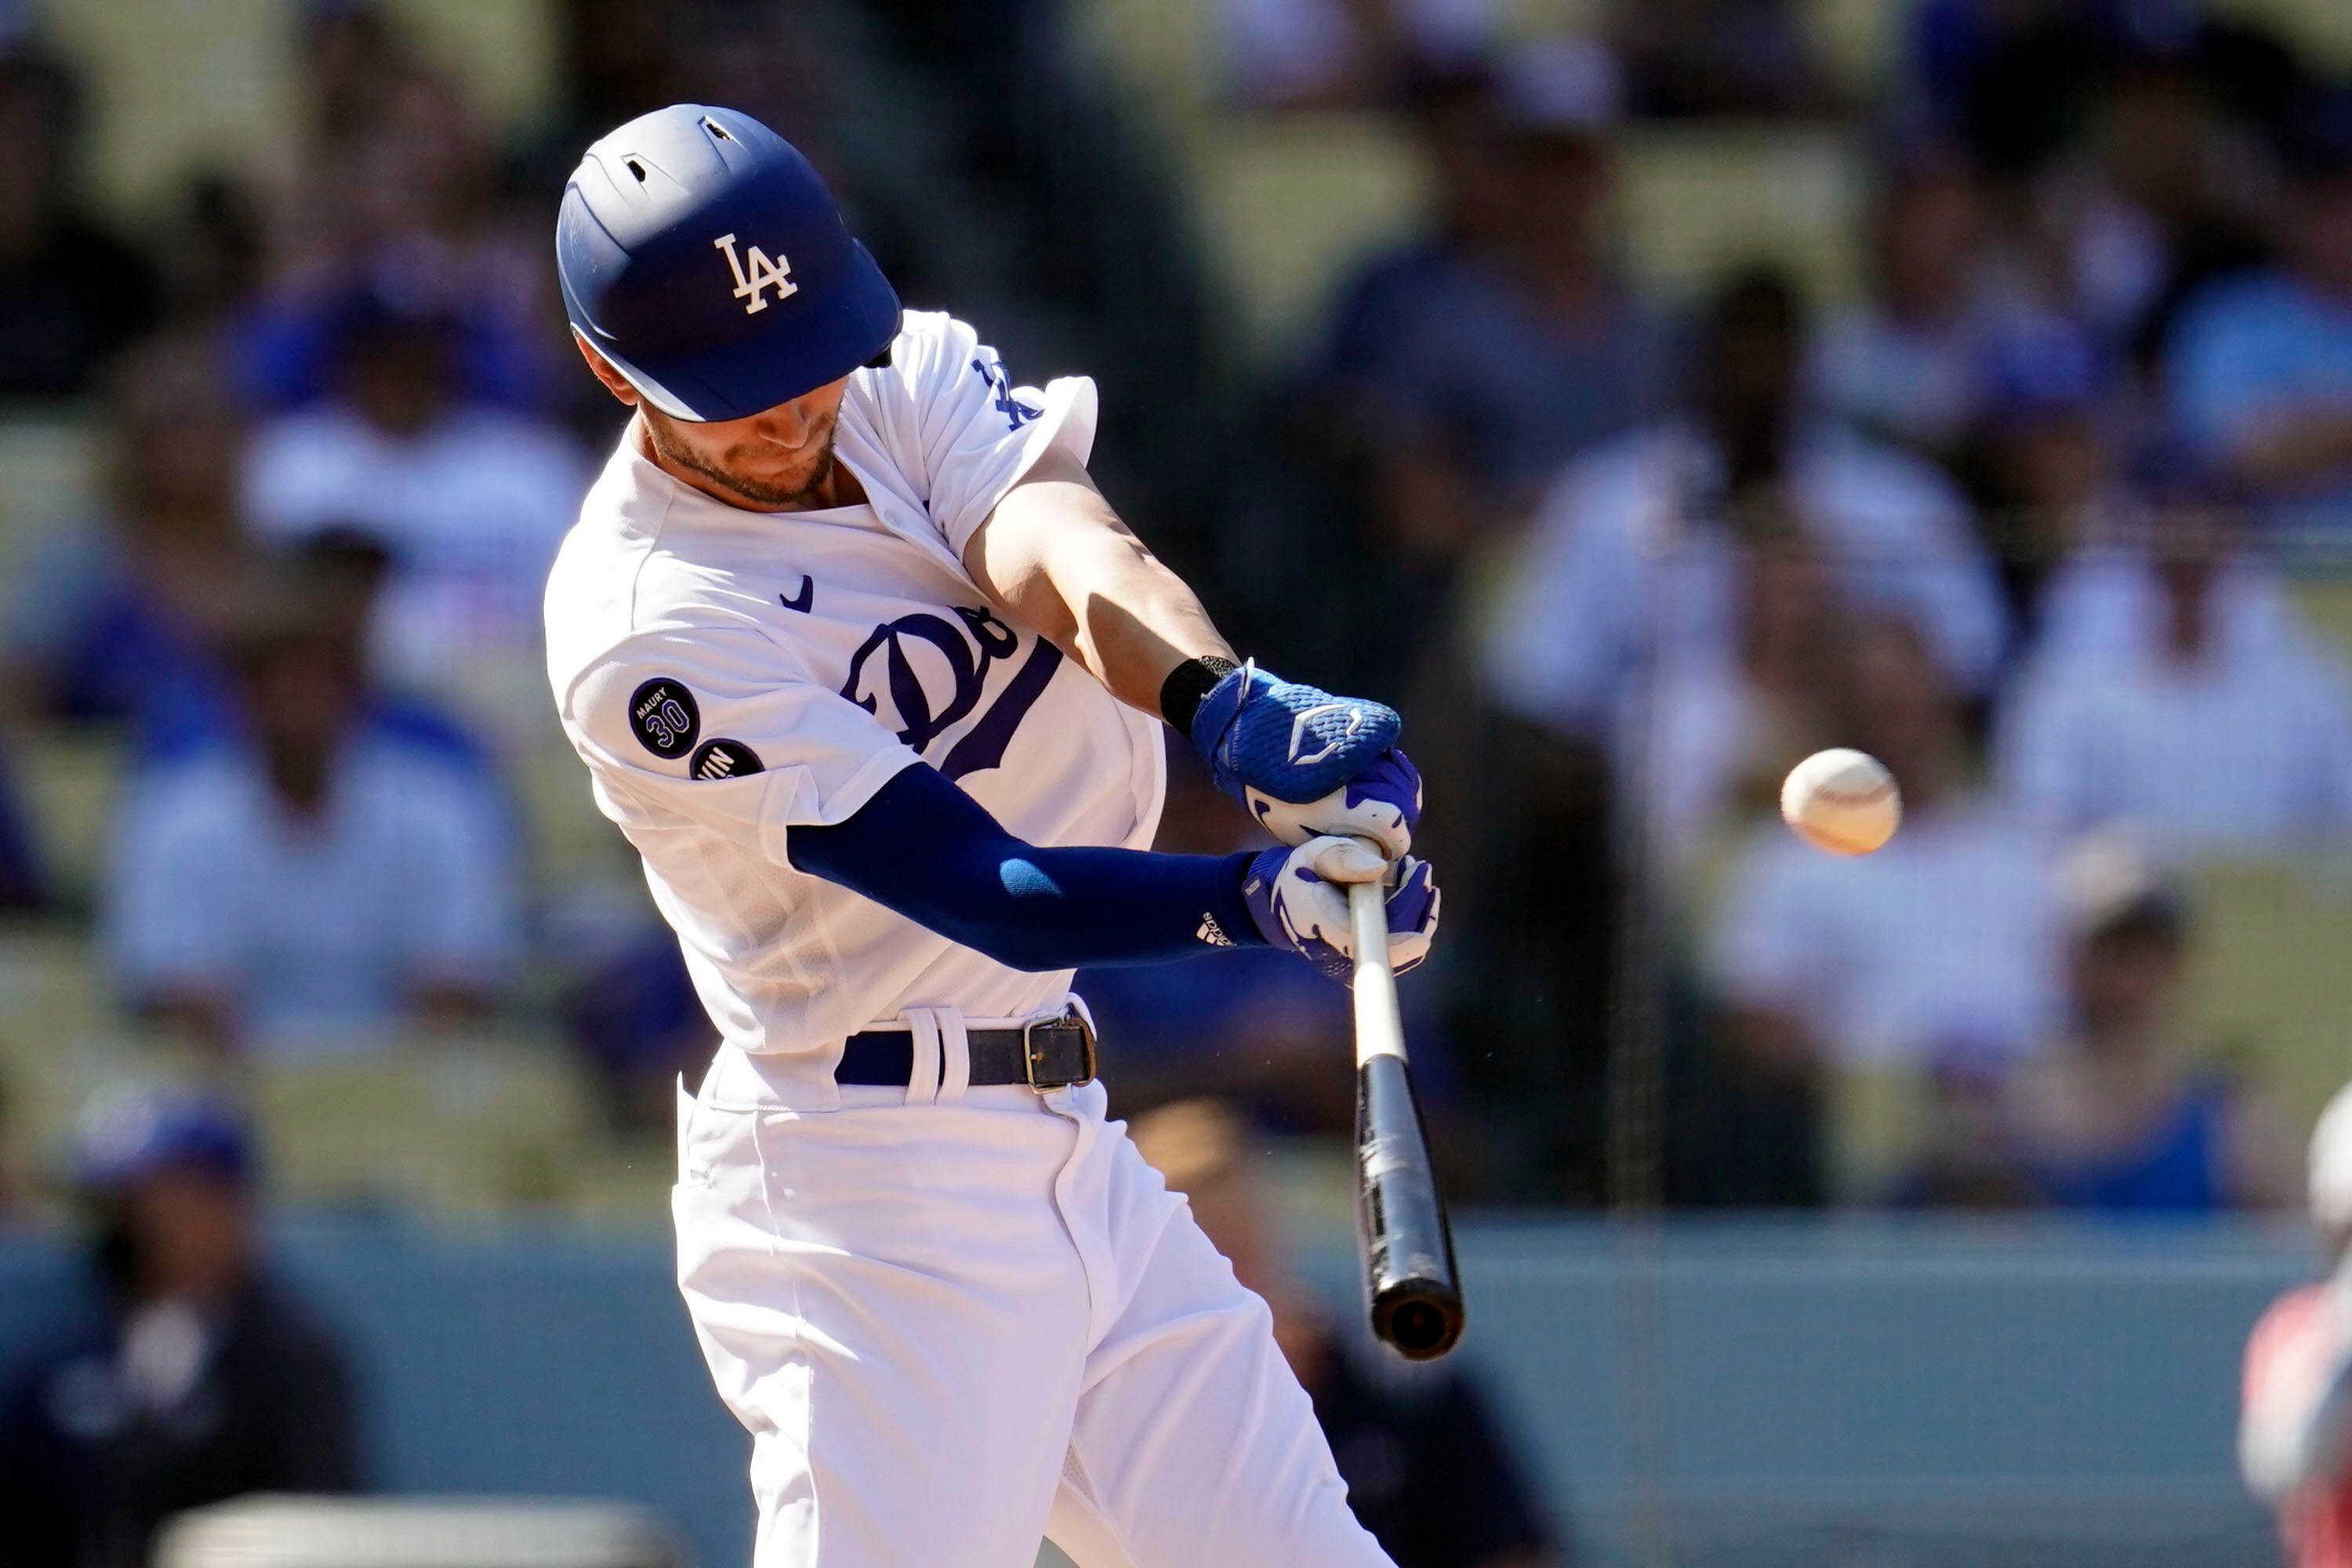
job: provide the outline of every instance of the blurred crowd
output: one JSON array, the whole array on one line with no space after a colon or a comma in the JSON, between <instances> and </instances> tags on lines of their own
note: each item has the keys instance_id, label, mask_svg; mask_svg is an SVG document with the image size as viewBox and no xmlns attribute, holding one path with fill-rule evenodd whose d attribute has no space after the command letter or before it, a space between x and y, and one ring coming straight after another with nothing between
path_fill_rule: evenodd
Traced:
<instances>
[{"instance_id":1,"label":"blurred crowd","mask_svg":"<svg viewBox=\"0 0 2352 1568\"><path fill-rule=\"evenodd\" d=\"M1477 5L1254 4L1236 35L1282 68L1236 78L1270 115L1344 100L1393 114L1416 140L1433 191L1430 227L1341 279L1334 319L1288 409L1356 581L1350 664L1384 668L1432 783L1430 843L1456 895L1429 1031L1452 1046L1462 1100L1483 1117L1480 1181L1521 1196L1779 1205L1849 1201L2206 1213L2286 1197L2260 1042L2226 1054L2200 1037L2191 1000L2207 868L2339 855L2352 823L2352 698L2340 646L2306 613L2301 585L2340 570L2352 540L2352 93L2274 37L2188 5L1921 0L1901 19L1898 61L1871 102L1838 103L1793 4L1627 5L1601 36L1495 46ZM1696 293L1668 296L1630 267L1622 180L1647 121L1828 121L1863 169L1857 296L1824 300L1787 265L1733 255ZM1832 743L1878 754L1905 791L1904 831L1866 862L1826 858L1769 819L1776 783L1799 758ZM1903 1132L1858 1163L1840 1146L1874 1086L1900 1086ZM1609 1137L1648 1093L1664 1108L1646 1163Z\"/></svg>"},{"instance_id":2,"label":"blurred crowd","mask_svg":"<svg viewBox=\"0 0 2352 1568\"><path fill-rule=\"evenodd\" d=\"M1040 153L1019 105L941 84L994 47L1066 115L1094 111L1055 5L1011 5L984 40L944 0L887 0L845 33L838 6L729 0L559 0L553 111L503 136L388 0L289 4L300 99L270 167L197 166L139 233L100 218L84 174L93 95L79 63L24 17L1 41L0 405L87 416L98 460L90 515L44 521L8 559L0 721L23 746L63 727L120 742L105 866L87 889L61 885L34 813L0 786L0 902L27 920L87 928L124 1016L222 1064L370 1059L481 1026L560 1034L622 1134L656 1126L711 1038L648 904L585 894L552 847L533 773L551 738L538 652L541 578L619 417L570 358L547 247L563 174L595 132L660 102L701 98L757 112L813 153L912 302L966 310L1013 354L1033 339L1101 378L1110 409L1178 383L1194 426L1106 414L1112 493L1249 647L1288 674L1397 699L1431 788L1427 843L1447 875L1448 940L1406 1000L1457 1191L1525 1203L1909 1204L2212 1211L2284 1197L2259 1051L2218 1054L2189 1006L2209 865L2306 860L2352 832L2352 686L2297 585L2352 560L2352 94L2276 37L2182 0L1909 0L1875 89L1840 87L1797 0L1628 0L1579 37L1526 37L1486 0L1228 0L1219 18L1230 113L1272 138L1299 116L1356 115L1409 138L1427 177L1425 222L1336 276L1309 353L1212 399L1184 378L1246 362L1188 219L1150 248L1160 335L1118 281L1147 276L1107 205L993 272L970 212L1033 216L1082 189L1185 210L1148 132ZM1084 977L1127 1110L1214 1091L1268 1131L1345 1134L1344 997L1294 965L1242 959ZM1666 289L1629 263L1626 149L1659 123L1835 132L1864 172L1853 296L1737 254L1697 289ZM1866 862L1824 859L1769 820L1773 785L1797 758L1830 743L1874 752L1902 783L1905 830ZM823 61L851 45L930 93L963 198L914 177ZM1913 1110L1891 1159L1856 1178L1833 1147L1848 1087L1900 1078ZM1179 767L1162 843L1231 848L1248 830ZM1610 1134L1645 1071L1665 1107L1644 1171ZM0 1098L0 1212L47 1151L9 1148Z\"/></svg>"}]
</instances>

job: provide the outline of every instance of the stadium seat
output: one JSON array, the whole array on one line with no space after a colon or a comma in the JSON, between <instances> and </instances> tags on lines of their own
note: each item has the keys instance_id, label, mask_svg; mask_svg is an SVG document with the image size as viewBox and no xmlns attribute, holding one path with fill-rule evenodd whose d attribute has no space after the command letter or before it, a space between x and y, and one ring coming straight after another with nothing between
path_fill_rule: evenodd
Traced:
<instances>
[{"instance_id":1,"label":"stadium seat","mask_svg":"<svg viewBox=\"0 0 2352 1568\"><path fill-rule=\"evenodd\" d=\"M660 1134L604 1139L583 1152L575 1165L562 1208L572 1217L598 1224L623 1223L651 1227L666 1226L669 1219L669 1194L677 1177L677 1156L674 1136Z\"/></svg>"},{"instance_id":2,"label":"stadium seat","mask_svg":"<svg viewBox=\"0 0 2352 1568\"><path fill-rule=\"evenodd\" d=\"M1275 125L1247 120L1203 134L1192 147L1192 164L1203 233L1223 279L1237 298L1244 321L1234 338L1268 361L1307 349L1318 340L1331 311L1330 291L1376 243L1411 232L1423 201L1423 174L1408 143L1390 121L1372 115L1335 113L1287 117Z\"/></svg>"},{"instance_id":3,"label":"stadium seat","mask_svg":"<svg viewBox=\"0 0 2352 1568\"><path fill-rule=\"evenodd\" d=\"M109 1081L185 1061L173 1054L173 1043L142 1035L126 1027L112 1007L88 938L59 928L13 927L0 931L0 1074L13 1108L12 1120L29 1158L38 1164L52 1164L65 1148L74 1120L89 1096Z\"/></svg>"},{"instance_id":4,"label":"stadium seat","mask_svg":"<svg viewBox=\"0 0 2352 1568\"><path fill-rule=\"evenodd\" d=\"M601 816L593 798L588 773L575 753L558 737L550 744L531 747L517 763L513 778L530 833L534 868L544 892L575 886L583 876L609 877L617 862L629 862L627 868L634 875L634 860L618 828Z\"/></svg>"},{"instance_id":5,"label":"stadium seat","mask_svg":"<svg viewBox=\"0 0 2352 1568\"><path fill-rule=\"evenodd\" d=\"M2352 577L2331 572L2310 572L2299 575L2293 584L2294 599L2310 626L2331 642L2339 658L2352 663Z\"/></svg>"},{"instance_id":6,"label":"stadium seat","mask_svg":"<svg viewBox=\"0 0 2352 1568\"><path fill-rule=\"evenodd\" d=\"M1853 146L1834 131L1790 127L1640 128L1627 135L1623 184L1626 224L1634 239L1634 270L1655 289L1671 295L1698 289L1732 266L1767 260L1789 268L1819 302L1848 298L1856 288L1860 262L1853 241L1864 174Z\"/></svg>"},{"instance_id":7,"label":"stadium seat","mask_svg":"<svg viewBox=\"0 0 2352 1568\"><path fill-rule=\"evenodd\" d=\"M98 119L91 171L104 202L124 217L143 216L162 191L205 162L278 170L285 163L285 130L296 110L288 77L297 30L296 7L284 0L208 0L197 6L169 0L111 0L49 8L58 44L107 84L106 113ZM397 10L431 58L464 79L469 96L502 125L520 126L547 107L552 96L554 0L409 0Z\"/></svg>"},{"instance_id":8,"label":"stadium seat","mask_svg":"<svg viewBox=\"0 0 2352 1568\"><path fill-rule=\"evenodd\" d=\"M128 765L128 747L121 735L108 727L49 727L29 732L12 754L46 871L58 895L70 907L91 906L103 880L117 797Z\"/></svg>"},{"instance_id":9,"label":"stadium seat","mask_svg":"<svg viewBox=\"0 0 2352 1568\"><path fill-rule=\"evenodd\" d=\"M266 1064L253 1077L253 1100L277 1193L302 1206L366 1210L416 1207L474 1214L558 1203L572 1190L581 1153L599 1137L587 1086L575 1064L552 1045L509 1037L456 1035L407 1040L360 1060Z\"/></svg>"},{"instance_id":10,"label":"stadium seat","mask_svg":"<svg viewBox=\"0 0 2352 1568\"><path fill-rule=\"evenodd\" d=\"M2198 936L2190 982L2194 1037L2249 1064L2299 1128L2307 1128L2328 1096L2352 1075L2352 970L2343 958L2352 948L2352 860L2321 856L2307 860L2213 865L2194 876Z\"/></svg>"}]
</instances>

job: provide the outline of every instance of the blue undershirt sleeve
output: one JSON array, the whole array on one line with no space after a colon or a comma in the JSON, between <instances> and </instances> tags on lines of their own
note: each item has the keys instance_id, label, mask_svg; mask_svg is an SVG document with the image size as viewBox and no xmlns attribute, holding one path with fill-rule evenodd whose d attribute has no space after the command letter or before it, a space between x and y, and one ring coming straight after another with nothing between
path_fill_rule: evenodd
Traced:
<instances>
[{"instance_id":1,"label":"blue undershirt sleeve","mask_svg":"<svg viewBox=\"0 0 2352 1568\"><path fill-rule=\"evenodd\" d=\"M930 765L915 765L903 769L845 822L831 826L794 826L786 836L786 852L794 868L842 886L1012 968L1037 972L1097 964L1152 963L1185 958L1219 947L1265 945L1240 891L1250 852L1223 857L1171 855L1095 847L1034 847L1009 834L988 812Z\"/></svg>"}]
</instances>

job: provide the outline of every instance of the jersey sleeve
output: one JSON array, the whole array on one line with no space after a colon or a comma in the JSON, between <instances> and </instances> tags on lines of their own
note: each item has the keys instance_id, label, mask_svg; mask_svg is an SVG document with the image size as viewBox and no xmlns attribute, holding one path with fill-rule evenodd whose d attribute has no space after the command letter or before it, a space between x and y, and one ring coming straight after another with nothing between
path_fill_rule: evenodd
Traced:
<instances>
[{"instance_id":1,"label":"jersey sleeve","mask_svg":"<svg viewBox=\"0 0 2352 1568\"><path fill-rule=\"evenodd\" d=\"M887 781L920 759L867 710L834 691L795 676L776 647L755 629L729 627L646 632L634 636L588 668L569 688L563 707L567 726L594 776L600 806L625 827L658 828L689 823L714 829L777 865L786 864L785 835L794 826L835 825L856 813Z\"/></svg>"},{"instance_id":2,"label":"jersey sleeve","mask_svg":"<svg viewBox=\"0 0 2352 1568\"><path fill-rule=\"evenodd\" d=\"M972 327L950 316L912 313L893 351L893 363L877 395L877 433L901 473L914 488L948 546L961 558L967 542L1005 494L1048 452L1059 449L1083 463L1091 452L1097 416L1097 390L1090 377L1056 377L1043 389L1017 384L995 350L982 343Z\"/></svg>"}]
</instances>

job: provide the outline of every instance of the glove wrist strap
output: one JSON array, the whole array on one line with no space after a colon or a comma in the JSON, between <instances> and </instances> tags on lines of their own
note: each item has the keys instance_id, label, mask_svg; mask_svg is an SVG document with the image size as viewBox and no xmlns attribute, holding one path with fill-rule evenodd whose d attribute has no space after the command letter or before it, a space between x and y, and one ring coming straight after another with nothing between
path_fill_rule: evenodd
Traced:
<instances>
[{"instance_id":1,"label":"glove wrist strap","mask_svg":"<svg viewBox=\"0 0 2352 1568\"><path fill-rule=\"evenodd\" d=\"M1234 661L1218 656L1202 656L1180 664L1165 678L1159 697L1161 717L1172 728L1190 741L1201 703L1219 683L1238 668Z\"/></svg>"}]
</instances>

